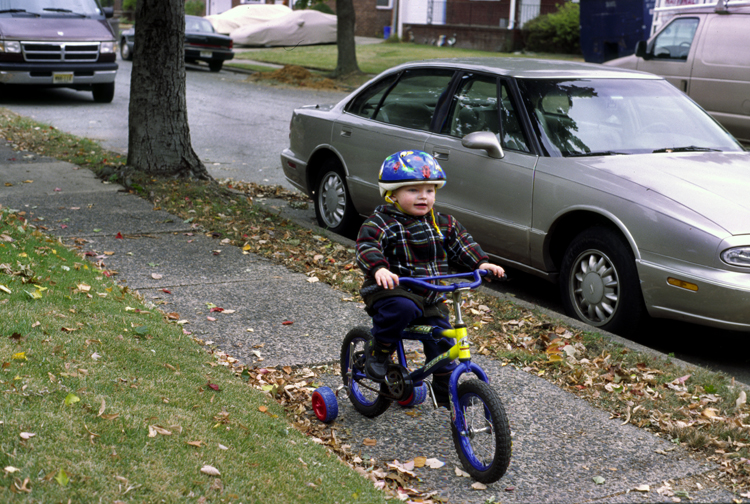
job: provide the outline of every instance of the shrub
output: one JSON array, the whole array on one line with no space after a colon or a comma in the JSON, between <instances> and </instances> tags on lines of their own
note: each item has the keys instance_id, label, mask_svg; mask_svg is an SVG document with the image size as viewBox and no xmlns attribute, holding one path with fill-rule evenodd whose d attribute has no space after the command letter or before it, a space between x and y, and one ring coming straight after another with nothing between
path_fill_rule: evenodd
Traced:
<instances>
[{"instance_id":1,"label":"shrub","mask_svg":"<svg viewBox=\"0 0 750 504\"><path fill-rule=\"evenodd\" d=\"M136 8L136 6L137 0L123 0L122 7L123 11L130 11L134 12Z\"/></svg>"},{"instance_id":2,"label":"shrub","mask_svg":"<svg viewBox=\"0 0 750 504\"><path fill-rule=\"evenodd\" d=\"M205 3L201 0L188 0L185 4L185 11L186 15L204 16L205 12Z\"/></svg>"},{"instance_id":3,"label":"shrub","mask_svg":"<svg viewBox=\"0 0 750 504\"><path fill-rule=\"evenodd\" d=\"M580 11L578 3L568 2L558 7L559 11L540 16L526 23L523 27L523 36L526 49L532 51L577 54L581 54L580 43Z\"/></svg>"},{"instance_id":4,"label":"shrub","mask_svg":"<svg viewBox=\"0 0 750 504\"><path fill-rule=\"evenodd\" d=\"M310 7L310 9L319 11L326 14L335 14L335 13L332 8L327 5L328 4L320 3L316 3Z\"/></svg>"}]
</instances>

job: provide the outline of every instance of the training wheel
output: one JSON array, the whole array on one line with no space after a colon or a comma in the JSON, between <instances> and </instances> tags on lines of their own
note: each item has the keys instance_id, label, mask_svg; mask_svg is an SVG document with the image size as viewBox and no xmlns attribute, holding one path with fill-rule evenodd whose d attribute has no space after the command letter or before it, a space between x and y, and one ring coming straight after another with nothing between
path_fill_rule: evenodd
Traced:
<instances>
[{"instance_id":1,"label":"training wheel","mask_svg":"<svg viewBox=\"0 0 750 504\"><path fill-rule=\"evenodd\" d=\"M324 423L328 423L334 420L338 414L338 404L335 394L332 389L326 386L320 386L312 393L312 407L317 418Z\"/></svg>"},{"instance_id":2,"label":"training wheel","mask_svg":"<svg viewBox=\"0 0 750 504\"><path fill-rule=\"evenodd\" d=\"M398 404L403 407L409 407L418 405L424 402L428 394L427 384L423 383L419 386L414 388L412 393L409 398L402 401L398 401Z\"/></svg>"}]
</instances>

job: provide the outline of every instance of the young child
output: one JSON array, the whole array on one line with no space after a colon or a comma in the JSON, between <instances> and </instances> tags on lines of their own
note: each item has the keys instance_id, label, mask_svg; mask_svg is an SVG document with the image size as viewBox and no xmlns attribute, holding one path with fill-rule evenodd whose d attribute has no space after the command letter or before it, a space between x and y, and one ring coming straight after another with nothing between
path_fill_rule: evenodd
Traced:
<instances>
[{"instance_id":1,"label":"young child","mask_svg":"<svg viewBox=\"0 0 750 504\"><path fill-rule=\"evenodd\" d=\"M449 261L473 270L484 269L498 277L504 276L503 268L489 262L487 256L458 221L451 216L433 212L436 190L446 184L445 174L437 162L430 154L420 151L401 151L386 158L381 167L379 177L380 192L387 204L379 206L360 228L356 247L357 262L366 275L362 290L376 284L382 288L363 296L367 310L373 321L372 337L366 348L365 372L371 379L380 380L384 378L393 351L403 329L415 322L422 324L450 328L445 298L439 292L399 286L399 277L425 277L449 274ZM448 383L450 374L457 364L452 363L433 374L432 386L438 403L444 406L448 401ZM444 341L441 346L431 335L422 340L427 362L451 348Z\"/></svg>"}]
</instances>

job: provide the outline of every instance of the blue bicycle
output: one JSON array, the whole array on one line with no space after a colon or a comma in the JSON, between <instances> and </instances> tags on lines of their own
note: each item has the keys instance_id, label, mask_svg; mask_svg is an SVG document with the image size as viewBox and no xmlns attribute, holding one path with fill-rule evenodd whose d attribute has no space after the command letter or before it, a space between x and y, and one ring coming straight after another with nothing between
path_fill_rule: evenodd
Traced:
<instances>
[{"instance_id":1,"label":"blue bicycle","mask_svg":"<svg viewBox=\"0 0 750 504\"><path fill-rule=\"evenodd\" d=\"M437 339L443 338L451 348L415 371L409 371L402 341L396 345L397 362L390 362L384 380L373 380L365 375L365 344L372 338L369 328L360 325L349 331L342 344L340 363L343 385L339 390L345 393L356 410L368 417L373 418L385 412L394 400L403 406L412 406L423 403L429 394L436 409L437 404L430 382L425 381L434 371L457 359L459 363L452 373L449 382L449 393L452 435L459 458L467 472L475 479L483 483L493 483L504 475L509 465L512 449L510 427L502 401L495 390L490 386L488 377L481 367L471 361L467 327L462 318L461 301L463 293L479 286L486 271L479 270L468 273L422 278L399 278L400 283L442 292L451 292L456 323L452 329L420 325L407 327L402 334L403 339L419 340L430 334ZM313 409L318 419L324 422L332 422L339 415L336 394L328 387L319 387L312 395ZM472 280L438 285L429 282L468 277ZM474 376L459 383L459 379L465 374ZM457 340L451 347L450 338Z\"/></svg>"}]
</instances>

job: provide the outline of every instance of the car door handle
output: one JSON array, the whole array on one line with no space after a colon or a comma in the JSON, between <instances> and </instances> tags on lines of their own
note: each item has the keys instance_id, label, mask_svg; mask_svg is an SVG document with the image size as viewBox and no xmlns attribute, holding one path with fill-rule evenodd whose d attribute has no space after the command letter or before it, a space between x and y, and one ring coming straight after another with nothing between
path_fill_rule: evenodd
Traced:
<instances>
[{"instance_id":1,"label":"car door handle","mask_svg":"<svg viewBox=\"0 0 750 504\"><path fill-rule=\"evenodd\" d=\"M340 132L340 136L343 137L347 138L351 137L352 132L349 130L342 129Z\"/></svg>"},{"instance_id":2,"label":"car door handle","mask_svg":"<svg viewBox=\"0 0 750 504\"><path fill-rule=\"evenodd\" d=\"M449 159L449 152L433 151L433 157L438 160L442 160L444 161Z\"/></svg>"},{"instance_id":3,"label":"car door handle","mask_svg":"<svg viewBox=\"0 0 750 504\"><path fill-rule=\"evenodd\" d=\"M684 92L688 91L687 90L687 84L688 84L687 80L681 80L681 90Z\"/></svg>"}]
</instances>

